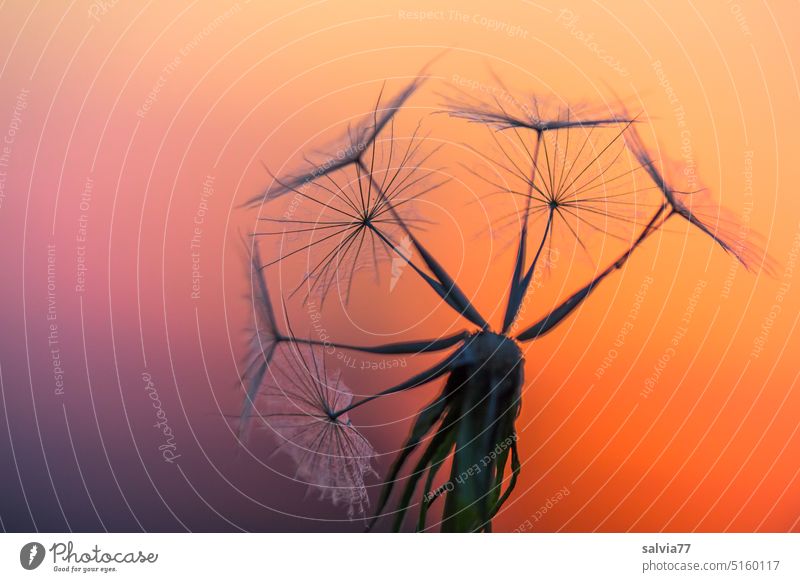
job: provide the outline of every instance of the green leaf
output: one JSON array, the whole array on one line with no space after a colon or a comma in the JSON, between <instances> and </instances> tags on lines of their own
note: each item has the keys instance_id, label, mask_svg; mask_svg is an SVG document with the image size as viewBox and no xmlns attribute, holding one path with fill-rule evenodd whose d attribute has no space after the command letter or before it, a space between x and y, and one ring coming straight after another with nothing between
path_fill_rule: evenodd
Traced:
<instances>
[{"instance_id":1,"label":"green leaf","mask_svg":"<svg viewBox=\"0 0 800 582\"><path fill-rule=\"evenodd\" d=\"M367 526L367 530L372 529L388 501L401 468L407 459L417 447L422 439L434 426L439 420L444 412L447 401L446 393L443 393L421 411L418 415L410 435L401 452L393 464L386 479L378 504L375 515Z\"/></svg>"}]
</instances>

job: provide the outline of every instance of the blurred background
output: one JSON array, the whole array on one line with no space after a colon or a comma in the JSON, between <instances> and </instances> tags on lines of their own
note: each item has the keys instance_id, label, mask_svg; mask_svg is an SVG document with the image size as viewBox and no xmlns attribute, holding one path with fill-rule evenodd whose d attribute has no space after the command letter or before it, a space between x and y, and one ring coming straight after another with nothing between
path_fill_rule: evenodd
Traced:
<instances>
[{"instance_id":1,"label":"blurred background","mask_svg":"<svg viewBox=\"0 0 800 582\"><path fill-rule=\"evenodd\" d=\"M608 108L623 103L646 120L641 130L648 145L673 161L675 175L743 218L747 239L765 247L777 266L773 276L745 270L707 237L676 220L637 251L624 271L612 276L556 331L526 346L526 383L518 428L523 470L516 491L496 520L495 531L800 531L800 392L797 388L800 304L795 269L800 241L798 81L794 63L800 42L790 29L798 7L743 0L701 4L689 2L428 2L126 2L85 0L59 3L9 1L0 7L0 233L2 347L0 354L0 526L7 531L359 531L364 527L299 483L268 431L255 431L246 448L238 445L231 417L239 413L242 394L238 379L249 326L248 281L242 238L260 226L256 219L285 212L283 199L256 210L241 206L271 183L268 170L285 175L371 112L379 93L394 95L429 63L429 79L397 115L397 131L407 136L420 121L442 171L453 180L425 197L417 210L437 223L419 236L494 324L500 322L513 262L514 229L491 228L513 208L512 201L484 197L491 188L465 170L480 161L475 152L491 145L485 129L440 114L448 94L490 99L504 91ZM391 284L388 267L379 280L358 272L349 305L330 297L318 314L288 293L305 267L302 257L267 270L273 295L285 298L297 335L308 335L315 322L337 341L365 342L431 338L469 328L409 272ZM436 394L438 383L355 411L351 417L377 449L376 470L383 476L408 432L412 415ZM580 287L607 257L583 257L572 249L559 256L526 303L523 325ZM358 394L372 394L433 363L432 355L381 365L381 358L355 355L341 364L346 381ZM369 492L374 503L382 481L371 479Z\"/></svg>"}]
</instances>

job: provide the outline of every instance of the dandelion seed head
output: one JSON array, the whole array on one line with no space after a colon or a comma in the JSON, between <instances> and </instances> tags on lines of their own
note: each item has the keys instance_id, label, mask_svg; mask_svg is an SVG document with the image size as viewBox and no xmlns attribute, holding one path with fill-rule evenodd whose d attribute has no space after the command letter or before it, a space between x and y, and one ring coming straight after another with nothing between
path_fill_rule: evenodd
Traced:
<instances>
[{"instance_id":1,"label":"dandelion seed head","mask_svg":"<svg viewBox=\"0 0 800 582\"><path fill-rule=\"evenodd\" d=\"M406 137L396 136L391 121L387 137L373 140L363 161L324 176L299 193L276 218L265 217L260 220L264 225L254 235L275 240L278 247L278 257L268 264L274 264L293 257L305 260L305 275L290 294L303 293L305 298L314 297L322 304L332 291L336 291L343 304L348 304L356 273L368 269L378 277L383 265L397 255L394 250L400 241L405 227L417 230L433 223L416 213L415 203L428 192L444 183L437 179L438 169L429 165L433 152L421 150L424 139L417 131Z\"/></svg>"},{"instance_id":2,"label":"dandelion seed head","mask_svg":"<svg viewBox=\"0 0 800 582\"><path fill-rule=\"evenodd\" d=\"M496 96L488 100L474 97L462 91L459 97L449 100L445 110L453 117L484 125L498 131L518 129L526 129L538 132L547 132L576 127L610 127L633 120L624 112L615 112L605 108L577 104L569 104L560 99L541 97L537 95L527 96L517 96L503 88L503 94L505 98L501 99Z\"/></svg>"},{"instance_id":3,"label":"dandelion seed head","mask_svg":"<svg viewBox=\"0 0 800 582\"><path fill-rule=\"evenodd\" d=\"M533 238L541 237L544 230L548 233L545 245L547 253L567 251L595 262L605 247L614 241L627 244L633 241L653 211L661 202L657 191L640 161L626 148L624 136L634 122L629 115L591 116L577 114L574 109L562 108L551 121L533 126L512 123L500 128L490 122L491 154L479 152L486 162L482 172L473 171L493 188L488 196L512 198L516 210L504 212L494 224L496 230L517 233L525 220L530 224L529 232Z\"/></svg>"},{"instance_id":4,"label":"dandelion seed head","mask_svg":"<svg viewBox=\"0 0 800 582\"><path fill-rule=\"evenodd\" d=\"M304 156L304 164L297 170L279 178L273 175L273 183L259 195L252 198L245 205L256 206L294 192L305 189L315 182L334 172L353 166L362 159L384 129L392 123L396 114L424 81L426 77L417 77L410 82L393 98L383 102L383 90L379 96L372 114L367 116L355 126L349 127L344 137L322 149L313 159Z\"/></svg>"},{"instance_id":5,"label":"dandelion seed head","mask_svg":"<svg viewBox=\"0 0 800 582\"><path fill-rule=\"evenodd\" d=\"M639 133L633 128L626 136L626 144L647 171L650 179L674 213L681 217L713 239L720 247L733 256L747 269L753 271L761 270L773 276L776 271L776 263L766 252L763 247L763 242L758 235L750 230L735 213L724 208L714 200L709 190L701 187L690 192L679 190L668 176L676 172L671 169L680 167L673 161L663 159L659 160L648 151Z\"/></svg>"},{"instance_id":6,"label":"dandelion seed head","mask_svg":"<svg viewBox=\"0 0 800 582\"><path fill-rule=\"evenodd\" d=\"M363 517L370 506L365 483L367 475L376 475L371 462L376 453L370 443L352 424L347 414L336 414L352 402L352 393L342 380L340 371L329 369L324 359L324 348L285 342L278 346L258 393L258 409L264 428L273 432L278 443L278 450L288 455L296 467L295 478L308 484L309 488L336 505L345 505L348 517Z\"/></svg>"}]
</instances>

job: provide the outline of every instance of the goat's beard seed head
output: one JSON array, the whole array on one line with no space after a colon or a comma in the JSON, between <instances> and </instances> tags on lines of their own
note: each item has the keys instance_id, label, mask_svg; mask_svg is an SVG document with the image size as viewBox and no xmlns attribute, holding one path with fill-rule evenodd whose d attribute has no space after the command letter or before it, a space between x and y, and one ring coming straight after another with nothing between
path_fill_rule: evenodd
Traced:
<instances>
[{"instance_id":1,"label":"goat's beard seed head","mask_svg":"<svg viewBox=\"0 0 800 582\"><path fill-rule=\"evenodd\" d=\"M430 487L438 468L451 457L451 482L469 473L471 480L445 495L442 530L483 531L514 488L520 470L515 423L521 408L524 358L518 342L536 339L560 324L609 274L622 267L635 249L671 216L681 216L749 267L759 262L758 253L725 230L737 226L720 215L720 209L692 192L679 192L647 152L633 125L639 118L606 110L564 107L560 100L506 99L486 103L469 98L449 103L451 116L487 127L495 153L473 151L484 163L484 173L467 165L465 169L516 202L513 212L497 219L491 230L507 226L519 235L517 259L502 333L494 333L463 291L413 233L430 222L412 213L414 200L445 183L427 161L432 154L419 150L424 138L417 133L402 138L395 135L394 115L422 82L416 79L392 100L377 103L373 114L349 132L341 156L327 157L273 183L250 204L259 204L287 196L287 212L260 217L267 227L256 235L281 237L279 257L262 264L255 248L253 298L255 322L244 378L250 386L240 419L245 427L250 416L259 417L297 466L295 476L335 503L347 504L349 517L365 514L369 501L365 484L375 452L346 415L361 404L445 378L444 387L436 399L418 413L406 445L401 449L386 480L377 513L382 510L411 452L425 448L408 480L395 527L399 530L420 477L427 472ZM457 333L450 341L433 340L402 342L402 346L341 347L379 354L412 354L455 348L448 356L430 369L355 403L338 370L328 369L321 343L295 338L285 316L286 332L279 332L262 269L291 257L306 258L305 277L281 299L291 298L298 290L322 303L329 290L338 290L346 307L356 271L372 271L377 280L380 262L392 264L392 287L405 266L422 278L447 304L482 331ZM591 258L613 238L626 249L609 266L540 321L512 335L521 304L539 267L549 269L548 258L575 251ZM425 528L425 514L432 498L422 502L418 527ZM513 474L501 496L507 464ZM480 463L486 468L475 476L472 468ZM256 398L264 405L263 411L254 407Z\"/></svg>"}]
</instances>

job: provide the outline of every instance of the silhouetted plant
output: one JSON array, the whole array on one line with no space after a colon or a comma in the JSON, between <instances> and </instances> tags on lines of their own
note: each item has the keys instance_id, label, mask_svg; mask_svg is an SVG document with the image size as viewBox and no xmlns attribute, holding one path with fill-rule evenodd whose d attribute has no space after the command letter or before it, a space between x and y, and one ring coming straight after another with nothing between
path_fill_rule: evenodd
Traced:
<instances>
[{"instance_id":1,"label":"silhouetted plant","mask_svg":"<svg viewBox=\"0 0 800 582\"><path fill-rule=\"evenodd\" d=\"M695 195L672 188L659 162L647 152L635 128L638 121L624 111L603 115L536 99L481 102L463 96L450 101L447 110L451 116L487 127L496 152L482 155L484 168L466 167L494 189L522 201L521 209L503 220L519 226L513 270L501 326L493 328L417 234L427 220L410 212L413 201L442 184L425 165L433 152L423 153L424 140L417 129L408 140L395 137L395 116L423 80L418 78L385 106L379 98L372 115L348 134L345 144L318 163L311 162L296 174L278 179L249 205L259 206L292 193L305 213L261 217L272 229L255 231L255 236L293 236L274 258L262 262L256 244L252 250L252 299L255 324L243 379L247 391L239 425L242 439L253 416L272 428L298 469L297 477L335 502L345 502L351 517L368 512L365 477L372 472L373 448L347 418L349 412L372 401L444 378L442 392L417 414L409 436L390 469L369 527L373 526L389 502L395 484L409 459L421 448L393 513L393 529L400 530L409 507L419 505L417 530L425 530L427 511L443 497L442 531L490 531L492 520L514 489L521 468L515 423L520 411L524 372L522 344L541 337L567 318L607 277L624 266L633 252L675 215L689 221L751 269L764 262L763 253L730 238L731 231L718 225L719 208L693 204ZM314 259L292 292L318 293L322 301L335 284L347 303L356 271L361 267L378 273L380 259L391 258L407 264L445 303L472 326L448 337L377 345L350 345L298 337L290 328L279 330L267 288L265 269L303 251ZM622 240L626 249L539 321L520 327L519 314L538 264L562 236L577 249L596 259L584 239L591 234ZM450 350L434 365L399 384L355 401L336 370L330 370L322 347L387 355L414 355ZM433 490L437 472L449 459L451 463L449 487ZM421 478L425 483L414 504L414 496Z\"/></svg>"}]
</instances>

